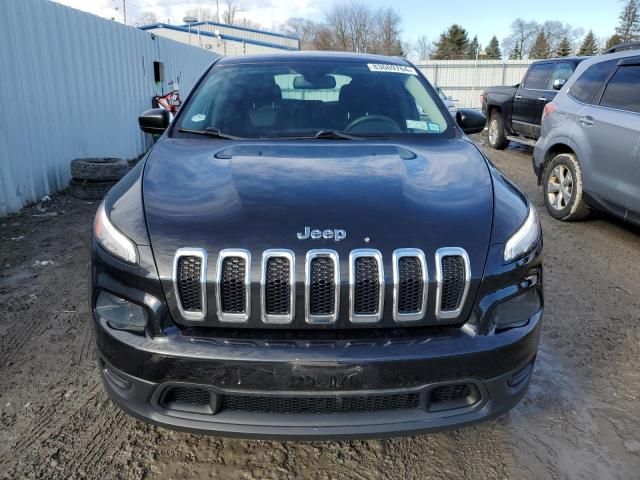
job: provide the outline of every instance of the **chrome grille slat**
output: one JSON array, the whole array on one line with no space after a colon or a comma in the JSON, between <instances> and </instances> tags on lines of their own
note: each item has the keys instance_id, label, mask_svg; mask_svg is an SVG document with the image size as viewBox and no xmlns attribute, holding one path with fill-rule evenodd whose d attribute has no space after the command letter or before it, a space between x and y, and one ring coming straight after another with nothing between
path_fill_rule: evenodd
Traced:
<instances>
[{"instance_id":1,"label":"chrome grille slat","mask_svg":"<svg viewBox=\"0 0 640 480\"><path fill-rule=\"evenodd\" d=\"M393 267L394 300L393 307L393 314L395 322L416 321L421 320L425 317L428 294L428 270L425 256L422 250L410 248L394 250L392 259Z\"/></svg>"},{"instance_id":2,"label":"chrome grille slat","mask_svg":"<svg viewBox=\"0 0 640 480\"><path fill-rule=\"evenodd\" d=\"M470 285L470 263L468 255L464 249L456 247L439 248L436 252L436 281L437 285L436 308L436 317L441 320L446 319L454 319L459 316L464 306Z\"/></svg>"},{"instance_id":3,"label":"chrome grille slat","mask_svg":"<svg viewBox=\"0 0 640 480\"><path fill-rule=\"evenodd\" d=\"M218 319L222 322L246 322L250 319L251 302L250 289L251 255L249 251L238 249L226 249L221 251L218 258L216 284L217 282L216 296Z\"/></svg>"},{"instance_id":4,"label":"chrome grille slat","mask_svg":"<svg viewBox=\"0 0 640 480\"><path fill-rule=\"evenodd\" d=\"M350 317L351 323L374 323L380 321L383 313L384 299L384 272L382 256L378 250L372 249L359 249L351 251L349 259Z\"/></svg>"},{"instance_id":5,"label":"chrome grille slat","mask_svg":"<svg viewBox=\"0 0 640 480\"><path fill-rule=\"evenodd\" d=\"M206 315L206 284L207 262L207 254L205 250L197 248L181 248L176 251L174 258L172 278L174 287L174 291L177 306L182 317L187 320L203 320Z\"/></svg>"},{"instance_id":6,"label":"chrome grille slat","mask_svg":"<svg viewBox=\"0 0 640 480\"><path fill-rule=\"evenodd\" d=\"M318 324L334 323L338 319L340 291L340 267L338 254L333 250L311 250L306 254L305 269L305 319L307 323Z\"/></svg>"},{"instance_id":7,"label":"chrome grille slat","mask_svg":"<svg viewBox=\"0 0 640 480\"><path fill-rule=\"evenodd\" d=\"M295 308L295 254L290 250L272 250L263 251L262 260L261 298L262 322L267 323L285 324L293 322Z\"/></svg>"}]
</instances>

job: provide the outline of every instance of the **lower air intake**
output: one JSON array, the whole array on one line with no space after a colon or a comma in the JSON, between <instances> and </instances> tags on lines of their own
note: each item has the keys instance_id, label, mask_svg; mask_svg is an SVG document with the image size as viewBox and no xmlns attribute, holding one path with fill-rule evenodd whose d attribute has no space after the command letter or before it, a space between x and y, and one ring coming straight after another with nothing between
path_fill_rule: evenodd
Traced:
<instances>
[{"instance_id":1,"label":"lower air intake","mask_svg":"<svg viewBox=\"0 0 640 480\"><path fill-rule=\"evenodd\" d=\"M210 402L210 392L204 389L192 387L173 387L165 394L164 401L165 404L169 404L173 403L183 405L191 405L195 406L202 405L208 405Z\"/></svg>"},{"instance_id":2,"label":"lower air intake","mask_svg":"<svg viewBox=\"0 0 640 480\"><path fill-rule=\"evenodd\" d=\"M221 410L272 414L330 414L387 411L420 408L420 397L418 393L408 393L406 394L371 395L302 397L257 396L249 395L222 395Z\"/></svg>"}]
</instances>

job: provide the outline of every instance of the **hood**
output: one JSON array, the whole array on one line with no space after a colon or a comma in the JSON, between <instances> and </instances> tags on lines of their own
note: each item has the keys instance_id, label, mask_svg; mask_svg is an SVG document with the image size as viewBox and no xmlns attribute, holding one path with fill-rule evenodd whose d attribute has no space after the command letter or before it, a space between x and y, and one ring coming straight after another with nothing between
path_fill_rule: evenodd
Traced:
<instances>
[{"instance_id":1,"label":"hood","mask_svg":"<svg viewBox=\"0 0 640 480\"><path fill-rule=\"evenodd\" d=\"M297 258L303 258L309 249L335 249L343 261L352 249L373 248L381 251L386 262L397 248L420 248L425 252L428 266L432 267L435 250L442 247L462 247L469 253L473 280L481 277L490 239L493 207L492 179L486 162L474 145L463 139L436 141L432 143L404 145L366 143L362 141L309 141L293 143L235 143L206 139L183 139L169 138L158 144L151 154L145 169L143 184L145 213L151 242L161 279L171 279L174 252L179 248L192 247L208 250L210 271L221 249L242 248L252 252L253 281L259 284L260 272L259 258L264 250L276 248L293 250ZM305 229L344 230L347 237L338 242L334 239L298 239L298 232L304 237ZM390 264L385 278L390 283Z\"/></svg>"}]
</instances>

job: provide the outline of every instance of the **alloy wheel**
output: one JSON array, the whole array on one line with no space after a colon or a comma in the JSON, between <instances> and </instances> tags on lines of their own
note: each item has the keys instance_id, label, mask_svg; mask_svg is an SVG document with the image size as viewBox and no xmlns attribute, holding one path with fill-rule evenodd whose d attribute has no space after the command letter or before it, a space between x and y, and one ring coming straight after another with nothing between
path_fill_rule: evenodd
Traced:
<instances>
[{"instance_id":1,"label":"alloy wheel","mask_svg":"<svg viewBox=\"0 0 640 480\"><path fill-rule=\"evenodd\" d=\"M574 181L571 172L567 166L559 163L553 170L548 178L547 189L547 197L549 205L555 210L558 211L564 210L570 202L573 194L574 186Z\"/></svg>"}]
</instances>

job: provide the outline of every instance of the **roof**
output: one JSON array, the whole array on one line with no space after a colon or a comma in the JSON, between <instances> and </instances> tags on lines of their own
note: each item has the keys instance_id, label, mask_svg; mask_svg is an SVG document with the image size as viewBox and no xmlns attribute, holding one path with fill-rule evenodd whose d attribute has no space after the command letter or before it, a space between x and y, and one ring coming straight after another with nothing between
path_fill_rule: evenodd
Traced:
<instances>
[{"instance_id":1,"label":"roof","mask_svg":"<svg viewBox=\"0 0 640 480\"><path fill-rule=\"evenodd\" d=\"M552 61L557 62L561 62L563 61L568 62L579 63L587 59L592 58L588 56L569 56L567 57L556 57L552 58L535 60L533 63L549 62Z\"/></svg>"},{"instance_id":2,"label":"roof","mask_svg":"<svg viewBox=\"0 0 640 480\"><path fill-rule=\"evenodd\" d=\"M195 22L191 24L192 27L204 25L208 25L227 28L231 28L239 30L268 35L295 40L299 40L298 36L289 35L258 29L235 25L231 25L227 24L210 21L202 21L200 22ZM182 27L188 27L189 24L183 24Z\"/></svg>"},{"instance_id":3,"label":"roof","mask_svg":"<svg viewBox=\"0 0 640 480\"><path fill-rule=\"evenodd\" d=\"M267 42L244 38L226 34L221 34L218 36L207 31L200 31L198 32L191 29L191 34L198 34L205 37L216 38L250 44L263 46L281 50L296 51L299 49L292 47L284 45ZM188 33L190 31L188 27L174 25L162 23L153 24L140 27L138 28L146 31L158 29L166 29Z\"/></svg>"},{"instance_id":4,"label":"roof","mask_svg":"<svg viewBox=\"0 0 640 480\"><path fill-rule=\"evenodd\" d=\"M380 55L343 52L313 51L292 51L285 53L273 53L249 55L224 57L220 59L219 64L265 63L282 61L287 62L295 61L298 62L317 62L321 61L332 62L363 63L382 63L406 66L410 64L404 59L399 57L393 57Z\"/></svg>"}]
</instances>

